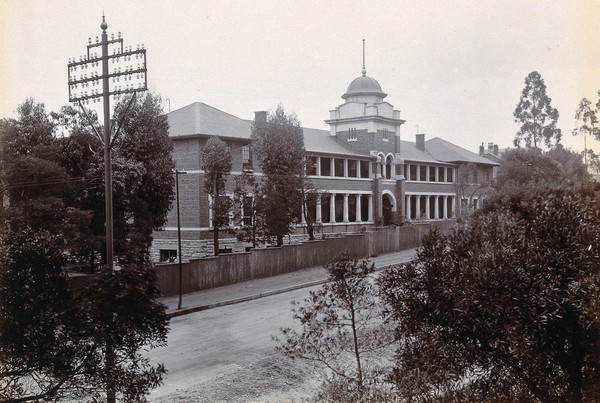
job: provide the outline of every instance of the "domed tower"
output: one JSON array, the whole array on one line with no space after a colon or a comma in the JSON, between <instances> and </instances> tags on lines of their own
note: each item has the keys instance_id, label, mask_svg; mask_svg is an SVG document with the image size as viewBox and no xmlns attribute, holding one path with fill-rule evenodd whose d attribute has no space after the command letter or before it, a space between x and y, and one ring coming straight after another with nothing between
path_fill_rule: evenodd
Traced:
<instances>
[{"instance_id":1,"label":"domed tower","mask_svg":"<svg viewBox=\"0 0 600 403\"><path fill-rule=\"evenodd\" d=\"M383 92L377 80L366 75L363 46L363 65L361 75L352 81L343 95L344 103L330 111L330 118L324 122L330 124L330 135L336 138L336 141L347 147L363 153L370 154L374 152L399 153L399 145L400 127L404 122L400 117L400 111L394 110L393 105L383 99L388 95Z\"/></svg>"}]
</instances>

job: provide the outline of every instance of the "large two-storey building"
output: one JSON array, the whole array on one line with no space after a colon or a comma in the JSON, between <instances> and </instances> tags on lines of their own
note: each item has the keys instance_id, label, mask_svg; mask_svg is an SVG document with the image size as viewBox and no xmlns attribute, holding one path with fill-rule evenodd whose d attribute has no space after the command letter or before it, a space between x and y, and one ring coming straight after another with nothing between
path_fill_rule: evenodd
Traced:
<instances>
[{"instance_id":1,"label":"large two-storey building","mask_svg":"<svg viewBox=\"0 0 600 403\"><path fill-rule=\"evenodd\" d=\"M405 122L391 104L384 100L387 96L377 81L367 75L363 66L362 74L351 82L342 98L344 102L330 111L328 120L329 130L303 128L304 140L307 157L310 161L307 175L320 196L307 207L320 224L323 232L353 232L375 226L406 223L414 221L452 219L464 208L476 207L489 191L489 183L495 162L438 138L426 140L424 134L416 134L414 141L402 140L401 127ZM201 151L210 137L217 136L229 145L233 156L233 168L227 186L229 193L233 193L234 177L244 172L261 175L258 164L252 158L251 139L252 121L239 118L202 103L198 102L169 113L170 135L174 144L174 158L177 170L187 172L179 176L180 204L180 225L184 244L193 256L201 256L203 250L210 254L210 232L212 228L209 196L203 190L204 174L202 170ZM154 235L155 257L164 259L175 255L177 221L174 207L169 216L168 224ZM266 112L255 112L255 119L266 119ZM304 230L304 222L299 222L297 226L299 234Z\"/></svg>"}]
</instances>

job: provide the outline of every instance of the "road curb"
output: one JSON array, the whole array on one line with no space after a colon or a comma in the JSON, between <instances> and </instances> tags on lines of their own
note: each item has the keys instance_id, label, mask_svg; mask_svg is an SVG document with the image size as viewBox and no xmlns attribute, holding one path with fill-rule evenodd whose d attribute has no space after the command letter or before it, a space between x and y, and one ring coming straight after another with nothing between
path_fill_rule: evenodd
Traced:
<instances>
[{"instance_id":1,"label":"road curb","mask_svg":"<svg viewBox=\"0 0 600 403\"><path fill-rule=\"evenodd\" d=\"M166 315L167 319L183 316L192 313L202 311L214 308L226 306L249 301L300 289L320 285L329 282L327 278L321 279L273 290L268 291L252 295L214 303L201 305L187 308L183 308L180 310L169 312ZM379 267L375 267L375 271L381 271L397 264L405 263L404 261L392 264L387 264Z\"/></svg>"}]
</instances>

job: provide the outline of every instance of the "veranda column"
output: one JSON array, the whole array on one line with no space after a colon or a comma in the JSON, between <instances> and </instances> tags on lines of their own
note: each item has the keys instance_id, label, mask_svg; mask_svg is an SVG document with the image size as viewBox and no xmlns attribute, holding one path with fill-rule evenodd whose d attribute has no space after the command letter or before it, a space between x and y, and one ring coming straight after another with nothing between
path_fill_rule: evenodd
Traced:
<instances>
[{"instance_id":1,"label":"veranda column","mask_svg":"<svg viewBox=\"0 0 600 403\"><path fill-rule=\"evenodd\" d=\"M448 218L448 196L444 196L444 219Z\"/></svg>"},{"instance_id":2,"label":"veranda column","mask_svg":"<svg viewBox=\"0 0 600 403\"><path fill-rule=\"evenodd\" d=\"M370 222L374 222L373 215L373 196L374 195L370 194L368 200L368 221Z\"/></svg>"},{"instance_id":3,"label":"veranda column","mask_svg":"<svg viewBox=\"0 0 600 403\"><path fill-rule=\"evenodd\" d=\"M411 220L411 197L410 195L405 197L406 199L406 203L405 208L406 206L406 211L405 216L407 220Z\"/></svg>"},{"instance_id":4,"label":"veranda column","mask_svg":"<svg viewBox=\"0 0 600 403\"><path fill-rule=\"evenodd\" d=\"M316 158L316 174L317 176L321 176L321 158L322 157L318 156ZM320 201L320 196L319 199Z\"/></svg>"},{"instance_id":5,"label":"veranda column","mask_svg":"<svg viewBox=\"0 0 600 403\"><path fill-rule=\"evenodd\" d=\"M436 220L440 218L439 215L439 200L440 196L436 196L438 195L434 196L434 210L435 208L434 215L434 219L436 219Z\"/></svg>"},{"instance_id":6,"label":"veranda column","mask_svg":"<svg viewBox=\"0 0 600 403\"><path fill-rule=\"evenodd\" d=\"M456 198L455 196L451 196L451 209L450 216L453 218L455 216L456 206Z\"/></svg>"},{"instance_id":7,"label":"veranda column","mask_svg":"<svg viewBox=\"0 0 600 403\"><path fill-rule=\"evenodd\" d=\"M421 208L420 204L421 200L421 196L420 195L416 195L415 197L416 201L416 210L415 219L420 219L421 217Z\"/></svg>"},{"instance_id":8,"label":"veranda column","mask_svg":"<svg viewBox=\"0 0 600 403\"><path fill-rule=\"evenodd\" d=\"M348 221L349 223L349 194L345 193L347 194L344 194L343 208L343 222L347 223Z\"/></svg>"},{"instance_id":9,"label":"veranda column","mask_svg":"<svg viewBox=\"0 0 600 403\"><path fill-rule=\"evenodd\" d=\"M303 202L301 205L301 223L302 225L306 225L305 212L305 207Z\"/></svg>"},{"instance_id":10,"label":"veranda column","mask_svg":"<svg viewBox=\"0 0 600 403\"><path fill-rule=\"evenodd\" d=\"M336 222L335 211L335 193L332 193L330 196L330 221L331 223L335 223Z\"/></svg>"},{"instance_id":11,"label":"veranda column","mask_svg":"<svg viewBox=\"0 0 600 403\"><path fill-rule=\"evenodd\" d=\"M355 215L356 219L354 220L357 222L362 222L362 218L361 214L362 210L361 205L361 196L360 194L356 194L355 196L356 200L355 205L355 211L356 209Z\"/></svg>"},{"instance_id":12,"label":"veranda column","mask_svg":"<svg viewBox=\"0 0 600 403\"><path fill-rule=\"evenodd\" d=\"M425 219L429 220L431 218L430 215L430 196L426 196L425 205Z\"/></svg>"},{"instance_id":13,"label":"veranda column","mask_svg":"<svg viewBox=\"0 0 600 403\"><path fill-rule=\"evenodd\" d=\"M316 200L316 222L318 223L322 223L322 211L321 198L321 194L318 194Z\"/></svg>"}]
</instances>

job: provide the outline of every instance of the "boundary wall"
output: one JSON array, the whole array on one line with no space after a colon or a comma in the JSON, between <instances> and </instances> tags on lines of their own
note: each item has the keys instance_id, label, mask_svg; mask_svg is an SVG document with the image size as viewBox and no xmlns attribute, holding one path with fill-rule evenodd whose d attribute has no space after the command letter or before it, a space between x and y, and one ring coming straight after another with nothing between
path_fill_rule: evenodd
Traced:
<instances>
[{"instance_id":1,"label":"boundary wall","mask_svg":"<svg viewBox=\"0 0 600 403\"><path fill-rule=\"evenodd\" d=\"M420 246L422 236L432 228L437 227L443 232L447 232L454 227L455 221L449 221L381 228L358 234L351 234L340 237L274 247L254 249L248 252L241 253L225 254L215 257L195 259L182 263L182 294L228 285L259 278L268 277L312 267L325 265L344 252L358 259L367 258ZM169 263L167 264L156 264L158 283L162 296L178 295L179 291L179 263Z\"/></svg>"}]
</instances>

